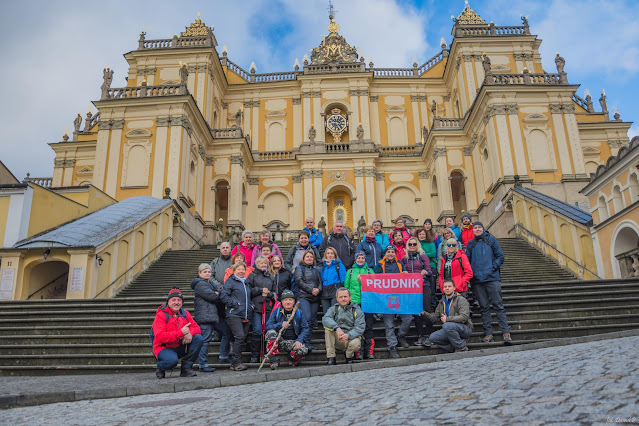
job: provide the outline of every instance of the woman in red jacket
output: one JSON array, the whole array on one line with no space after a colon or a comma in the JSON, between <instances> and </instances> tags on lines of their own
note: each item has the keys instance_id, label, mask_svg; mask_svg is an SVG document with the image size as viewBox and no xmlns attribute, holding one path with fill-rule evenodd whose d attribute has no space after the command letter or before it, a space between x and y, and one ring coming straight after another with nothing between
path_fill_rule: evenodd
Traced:
<instances>
[{"instance_id":1,"label":"woman in red jacket","mask_svg":"<svg viewBox=\"0 0 639 426\"><path fill-rule=\"evenodd\" d=\"M197 376L192 369L192 365L197 358L204 340L201 335L201 329L192 317L190 313L182 308L184 300L180 288L174 287L170 291L166 302L158 308L152 327L153 335L153 351L157 361L156 378L165 378L165 371L170 370L177 365L179 359L182 359L180 377Z\"/></svg>"},{"instance_id":2,"label":"woman in red jacket","mask_svg":"<svg viewBox=\"0 0 639 426\"><path fill-rule=\"evenodd\" d=\"M390 232L390 236L391 244L393 241L393 237L396 231L401 232L402 236L403 243L405 244L407 241L413 234L411 230L405 227L405 222L402 217L398 217L395 221L395 228ZM397 259L401 260L402 258L399 257L399 253L397 253Z\"/></svg>"},{"instance_id":3,"label":"woman in red jacket","mask_svg":"<svg viewBox=\"0 0 639 426\"><path fill-rule=\"evenodd\" d=\"M390 245L395 247L396 254L396 258L399 262L405 257L406 253L406 245L403 236L402 231L398 230L394 230L391 234L391 241Z\"/></svg>"},{"instance_id":4,"label":"woman in red jacket","mask_svg":"<svg viewBox=\"0 0 639 426\"><path fill-rule=\"evenodd\" d=\"M441 259L441 264L439 274L439 282L440 288L443 293L443 280L448 279L454 280L455 285L455 291L466 297L468 289L468 283L473 276L473 273L468 259L465 253L458 248L459 242L454 238L450 238L441 244L446 244L446 251Z\"/></svg>"}]
</instances>

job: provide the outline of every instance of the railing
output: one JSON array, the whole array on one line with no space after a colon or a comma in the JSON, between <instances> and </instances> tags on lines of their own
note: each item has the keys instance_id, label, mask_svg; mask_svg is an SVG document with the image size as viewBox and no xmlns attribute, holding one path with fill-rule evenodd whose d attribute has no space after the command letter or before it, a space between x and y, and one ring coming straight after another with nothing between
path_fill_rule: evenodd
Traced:
<instances>
[{"instance_id":1,"label":"railing","mask_svg":"<svg viewBox=\"0 0 639 426\"><path fill-rule=\"evenodd\" d=\"M226 62L228 69L232 71L247 81L251 80L250 79L250 73L245 70L227 58L226 57Z\"/></svg>"},{"instance_id":2,"label":"railing","mask_svg":"<svg viewBox=\"0 0 639 426\"><path fill-rule=\"evenodd\" d=\"M261 152L257 153L257 158L255 159L259 161L282 160L286 160L295 159L295 155L293 150L286 151L275 151Z\"/></svg>"},{"instance_id":3,"label":"railing","mask_svg":"<svg viewBox=\"0 0 639 426\"><path fill-rule=\"evenodd\" d=\"M488 25L456 25L455 30L455 36L460 37L494 36L529 35L529 28L526 26L495 26L493 23Z\"/></svg>"},{"instance_id":4,"label":"railing","mask_svg":"<svg viewBox=\"0 0 639 426\"><path fill-rule=\"evenodd\" d=\"M318 74L341 73L366 72L366 68L365 65L362 61L358 63L344 63L308 65L304 67L304 74Z\"/></svg>"},{"instance_id":5,"label":"railing","mask_svg":"<svg viewBox=\"0 0 639 426\"><path fill-rule=\"evenodd\" d=\"M417 156L421 155L423 149L423 145L418 145L399 146L389 147L379 146L380 157L398 157L413 156Z\"/></svg>"},{"instance_id":6,"label":"railing","mask_svg":"<svg viewBox=\"0 0 639 426\"><path fill-rule=\"evenodd\" d=\"M343 152L350 152L350 147L349 143L329 143L325 144L326 153Z\"/></svg>"},{"instance_id":7,"label":"railing","mask_svg":"<svg viewBox=\"0 0 639 426\"><path fill-rule=\"evenodd\" d=\"M452 118L434 117L433 122L432 129L459 129L463 127L465 120L464 118Z\"/></svg>"},{"instance_id":8,"label":"railing","mask_svg":"<svg viewBox=\"0 0 639 426\"><path fill-rule=\"evenodd\" d=\"M239 127L232 128L211 129L211 134L214 139L232 139L243 138L243 130Z\"/></svg>"},{"instance_id":9,"label":"railing","mask_svg":"<svg viewBox=\"0 0 639 426\"><path fill-rule=\"evenodd\" d=\"M203 245L202 240L206 237L204 236L203 236L193 244L189 249L189 250L193 250L197 245L200 248L202 248L204 244Z\"/></svg>"},{"instance_id":10,"label":"railing","mask_svg":"<svg viewBox=\"0 0 639 426\"><path fill-rule=\"evenodd\" d=\"M576 94L573 94L572 98L575 103L576 103L583 108L589 113L594 112L593 104L592 101L589 101L585 100Z\"/></svg>"},{"instance_id":11,"label":"railing","mask_svg":"<svg viewBox=\"0 0 639 426\"><path fill-rule=\"evenodd\" d=\"M46 288L65 276L68 276L69 272L67 270L66 272L59 276L53 280L46 284L42 287L29 295L28 296L26 300L28 300L33 296Z\"/></svg>"},{"instance_id":12,"label":"railing","mask_svg":"<svg viewBox=\"0 0 639 426\"><path fill-rule=\"evenodd\" d=\"M631 250L615 256L619 263L621 275L622 278L626 278L639 277L639 248Z\"/></svg>"},{"instance_id":13,"label":"railing","mask_svg":"<svg viewBox=\"0 0 639 426\"><path fill-rule=\"evenodd\" d=\"M602 279L602 278L582 264L568 256L557 248L556 246L549 243L540 236L524 227L521 223L516 223L508 232L509 235L513 230L518 235L527 240L541 249L543 253L555 259L563 266L576 273L581 279ZM586 273L590 274L590 278L586 278ZM567 261L571 263L572 267L567 265ZM555 252L555 257L550 253ZM574 268L578 269L575 272Z\"/></svg>"},{"instance_id":14,"label":"railing","mask_svg":"<svg viewBox=\"0 0 639 426\"><path fill-rule=\"evenodd\" d=\"M150 86L143 85L134 87L114 88L106 90L106 96L101 99L117 99L130 98L153 97L180 95L184 95L188 93L185 85L172 85Z\"/></svg>"},{"instance_id":15,"label":"railing","mask_svg":"<svg viewBox=\"0 0 639 426\"><path fill-rule=\"evenodd\" d=\"M527 84L540 85L544 84L551 85L557 85L562 83L560 74L551 74L545 73L541 74L525 73L520 74L492 74L493 81L487 84L502 85L510 85Z\"/></svg>"},{"instance_id":16,"label":"railing","mask_svg":"<svg viewBox=\"0 0 639 426\"><path fill-rule=\"evenodd\" d=\"M421 76L436 65L443 60L444 57L448 56L449 50L445 49L428 60L422 65L418 69L418 74Z\"/></svg>"},{"instance_id":17,"label":"railing","mask_svg":"<svg viewBox=\"0 0 639 426\"><path fill-rule=\"evenodd\" d=\"M416 73L417 68L374 68L373 73L374 77L379 78L405 78L407 77L412 78L418 76Z\"/></svg>"},{"instance_id":18,"label":"railing","mask_svg":"<svg viewBox=\"0 0 639 426\"><path fill-rule=\"evenodd\" d=\"M48 188L50 188L52 184L52 177L31 177L27 176L24 180L25 181L31 182L43 187Z\"/></svg>"},{"instance_id":19,"label":"railing","mask_svg":"<svg viewBox=\"0 0 639 426\"><path fill-rule=\"evenodd\" d=\"M250 79L251 82L255 82L257 83L262 82L285 81L295 80L297 75L301 73L292 71L290 72L264 73L260 74L251 74Z\"/></svg>"},{"instance_id":20,"label":"railing","mask_svg":"<svg viewBox=\"0 0 639 426\"><path fill-rule=\"evenodd\" d=\"M213 45L211 36L186 36L178 37L176 36L169 39L146 40L142 39L139 42L139 49L153 49L174 48L197 47L207 47Z\"/></svg>"},{"instance_id":21,"label":"railing","mask_svg":"<svg viewBox=\"0 0 639 426\"><path fill-rule=\"evenodd\" d=\"M120 285L115 287L114 292L117 292L124 285L128 282L133 281L140 272L139 272L129 280L126 279L127 274L137 266L141 262L151 255L154 251L160 247L166 242L173 239L172 237L168 237L159 244L151 250L128 269L120 275L112 282L92 298L95 299L107 290L113 286L117 283L121 283ZM122 277L124 279L121 281Z\"/></svg>"},{"instance_id":22,"label":"railing","mask_svg":"<svg viewBox=\"0 0 639 426\"><path fill-rule=\"evenodd\" d=\"M100 112L98 112L94 115L93 115L91 119L89 124L88 129L89 131L99 120L100 116Z\"/></svg>"}]
</instances>

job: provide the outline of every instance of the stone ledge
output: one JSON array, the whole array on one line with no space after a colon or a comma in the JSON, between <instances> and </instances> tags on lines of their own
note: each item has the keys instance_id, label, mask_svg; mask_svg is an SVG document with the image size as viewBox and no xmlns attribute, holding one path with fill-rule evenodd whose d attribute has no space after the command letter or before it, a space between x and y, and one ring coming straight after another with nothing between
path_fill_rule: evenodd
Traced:
<instances>
[{"instance_id":1,"label":"stone ledge","mask_svg":"<svg viewBox=\"0 0 639 426\"><path fill-rule=\"evenodd\" d=\"M69 391L59 390L55 392L34 392L0 395L0 408L9 408L19 406L29 406L53 403L152 394L171 393L185 391L295 379L387 368L425 364L499 354L532 350L635 336L639 336L639 329L563 339L519 345L477 350L461 353L443 354L394 359L387 359L364 362L358 362L349 365L345 364L329 367L323 366L303 367L274 371L266 370L259 373L252 371L245 373L233 373L223 376L217 376L213 373L202 375L192 379L180 378L179 375L148 384L117 387L112 385L83 390ZM55 388L56 376L47 377Z\"/></svg>"}]
</instances>

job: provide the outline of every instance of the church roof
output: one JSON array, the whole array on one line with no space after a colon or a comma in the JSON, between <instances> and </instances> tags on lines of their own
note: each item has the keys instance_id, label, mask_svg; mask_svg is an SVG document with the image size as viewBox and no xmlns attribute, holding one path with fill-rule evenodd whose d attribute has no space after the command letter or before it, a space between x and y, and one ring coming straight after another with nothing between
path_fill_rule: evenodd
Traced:
<instances>
[{"instance_id":1,"label":"church roof","mask_svg":"<svg viewBox=\"0 0 639 426\"><path fill-rule=\"evenodd\" d=\"M595 172L590 175L590 181L586 188L616 164L630 154L639 150L639 136L634 136L630 143L630 144L621 148L616 155L609 157L605 164L605 165L599 165Z\"/></svg>"},{"instance_id":2,"label":"church roof","mask_svg":"<svg viewBox=\"0 0 639 426\"><path fill-rule=\"evenodd\" d=\"M513 191L518 193L567 217L579 223L586 225L592 224L592 215L589 213L577 207L529 188L520 186L514 186Z\"/></svg>"},{"instance_id":3,"label":"church roof","mask_svg":"<svg viewBox=\"0 0 639 426\"><path fill-rule=\"evenodd\" d=\"M146 196L135 196L106 207L88 215L41 234L16 243L13 247L24 249L47 248L96 247L147 218L173 202L169 199L162 199Z\"/></svg>"},{"instance_id":4,"label":"church roof","mask_svg":"<svg viewBox=\"0 0 639 426\"><path fill-rule=\"evenodd\" d=\"M455 22L460 25L485 25L486 23L474 10L470 8L468 1L469 0L465 0L465 7L461 14L455 19Z\"/></svg>"}]
</instances>

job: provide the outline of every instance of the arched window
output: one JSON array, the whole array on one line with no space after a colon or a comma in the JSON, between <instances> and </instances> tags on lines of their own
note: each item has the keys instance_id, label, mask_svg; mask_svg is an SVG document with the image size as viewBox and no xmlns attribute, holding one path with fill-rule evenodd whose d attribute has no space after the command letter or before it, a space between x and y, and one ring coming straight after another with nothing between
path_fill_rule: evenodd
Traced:
<instances>
[{"instance_id":1,"label":"arched window","mask_svg":"<svg viewBox=\"0 0 639 426\"><path fill-rule=\"evenodd\" d=\"M614 214L616 214L623 210L625 206L624 205L623 199L620 188L619 186L614 186L613 189L613 198Z\"/></svg>"},{"instance_id":2,"label":"arched window","mask_svg":"<svg viewBox=\"0 0 639 426\"><path fill-rule=\"evenodd\" d=\"M632 173L629 177L629 187L630 199L630 203L633 203L639 200L639 178L637 174Z\"/></svg>"},{"instance_id":3,"label":"arched window","mask_svg":"<svg viewBox=\"0 0 639 426\"><path fill-rule=\"evenodd\" d=\"M600 222L602 222L610 217L610 216L605 198L602 194L598 199L598 213L599 211Z\"/></svg>"}]
</instances>

